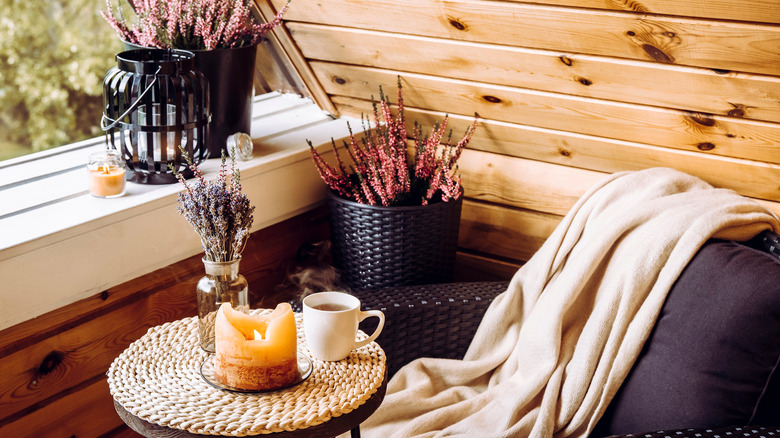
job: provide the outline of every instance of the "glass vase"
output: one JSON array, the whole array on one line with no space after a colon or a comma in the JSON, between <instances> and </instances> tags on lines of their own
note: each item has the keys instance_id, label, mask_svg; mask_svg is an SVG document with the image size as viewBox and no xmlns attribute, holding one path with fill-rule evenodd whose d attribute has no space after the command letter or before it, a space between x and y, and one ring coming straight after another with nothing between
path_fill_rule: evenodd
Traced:
<instances>
[{"instance_id":1,"label":"glass vase","mask_svg":"<svg viewBox=\"0 0 780 438\"><path fill-rule=\"evenodd\" d=\"M199 323L199 340L201 348L207 352L215 353L215 323L217 310L222 303L230 303L234 309L247 313L249 309L248 284L245 278L239 274L240 257L234 260L225 262L215 262L203 259L206 275L199 280L196 287Z\"/></svg>"}]
</instances>

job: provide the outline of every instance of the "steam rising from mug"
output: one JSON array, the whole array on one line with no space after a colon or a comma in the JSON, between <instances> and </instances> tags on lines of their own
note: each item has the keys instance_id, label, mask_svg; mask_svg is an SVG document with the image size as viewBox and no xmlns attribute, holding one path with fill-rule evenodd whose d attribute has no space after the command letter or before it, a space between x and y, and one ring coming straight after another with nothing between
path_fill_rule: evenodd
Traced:
<instances>
[{"instance_id":1,"label":"steam rising from mug","mask_svg":"<svg viewBox=\"0 0 780 438\"><path fill-rule=\"evenodd\" d=\"M310 294L323 291L340 291L350 293L349 288L343 286L340 281L338 271L330 264L330 249L331 245L328 240L304 245L299 250L296 258L301 265L296 272L290 274L280 287L283 295L301 301Z\"/></svg>"}]
</instances>

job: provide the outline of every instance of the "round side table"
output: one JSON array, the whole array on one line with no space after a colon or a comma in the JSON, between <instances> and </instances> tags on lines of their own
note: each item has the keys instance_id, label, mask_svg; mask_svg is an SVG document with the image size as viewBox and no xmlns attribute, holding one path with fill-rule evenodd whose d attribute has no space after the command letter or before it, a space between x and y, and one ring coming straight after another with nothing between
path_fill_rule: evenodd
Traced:
<instances>
[{"instance_id":1,"label":"round side table","mask_svg":"<svg viewBox=\"0 0 780 438\"><path fill-rule=\"evenodd\" d=\"M208 356L198 345L197 318L188 318L154 327L132 344L112 362L108 372L108 382L117 413L130 428L147 437L237 436L271 435L288 438L301 437L326 437L335 436L351 430L353 437L359 436L359 425L378 408L384 397L387 381L386 357L383 350L374 342L352 352L348 358L338 362L325 362L312 358L303 340L302 315L296 314L299 353L311 358L313 368L310 376L295 386L278 391L248 394L229 391L214 387L201 376L199 369ZM252 314L267 310L253 310Z\"/></svg>"}]
</instances>

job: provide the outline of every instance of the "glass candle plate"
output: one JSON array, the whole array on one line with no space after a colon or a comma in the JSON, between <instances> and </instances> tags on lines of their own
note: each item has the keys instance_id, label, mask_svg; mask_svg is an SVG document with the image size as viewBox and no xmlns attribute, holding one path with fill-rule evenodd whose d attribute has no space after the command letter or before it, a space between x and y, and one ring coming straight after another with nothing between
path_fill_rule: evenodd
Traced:
<instances>
[{"instance_id":1,"label":"glass candle plate","mask_svg":"<svg viewBox=\"0 0 780 438\"><path fill-rule=\"evenodd\" d=\"M269 393L286 389L298 385L307 379L311 374L313 370L313 365L311 359L307 356L299 351L297 355L297 363L300 377L290 384L282 387L259 390L250 390L233 387L225 384L217 380L214 373L215 369L215 355L209 355L202 363L200 371L201 375L206 382L219 389L246 394L260 394Z\"/></svg>"}]
</instances>

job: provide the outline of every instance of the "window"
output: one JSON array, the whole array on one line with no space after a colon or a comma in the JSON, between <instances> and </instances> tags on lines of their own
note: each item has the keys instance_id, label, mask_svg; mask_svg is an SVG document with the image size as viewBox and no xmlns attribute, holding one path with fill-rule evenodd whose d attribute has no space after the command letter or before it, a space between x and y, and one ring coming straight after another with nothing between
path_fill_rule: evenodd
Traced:
<instances>
[{"instance_id":1,"label":"window","mask_svg":"<svg viewBox=\"0 0 780 438\"><path fill-rule=\"evenodd\" d=\"M114 55L123 50L123 44L99 14L105 0L52 0L34 1L0 0L4 13L0 20L0 161L0 214L0 277L5 278L0 297L0 330L200 252L200 241L176 211L176 194L181 188L179 184L157 185L129 184L127 196L103 201L88 195L85 169L88 152L105 147L99 126L102 109L102 82L106 72L116 64ZM303 212L323 202L325 195L324 186L310 159L307 139L327 151L331 140L347 136L345 120L334 120L303 96L276 92L255 96L251 134L255 144L254 159L240 163L244 189L256 207L254 231ZM256 72L256 93L271 88L295 92L299 83L288 66L265 63L274 69ZM219 160L208 160L199 167L211 178L218 172ZM260 50L269 53L270 59L281 59L271 43L264 42ZM257 87L259 73L267 87ZM33 152L37 153L14 159L8 158Z\"/></svg>"},{"instance_id":2,"label":"window","mask_svg":"<svg viewBox=\"0 0 780 438\"><path fill-rule=\"evenodd\" d=\"M60 146L100 135L99 121L102 110L102 82L106 72L115 64L114 55L122 50L123 45L114 31L99 14L100 10L105 7L105 0L60 0L26 1L1 0L4 13L0 20L0 160L7 159Z\"/></svg>"}]
</instances>

